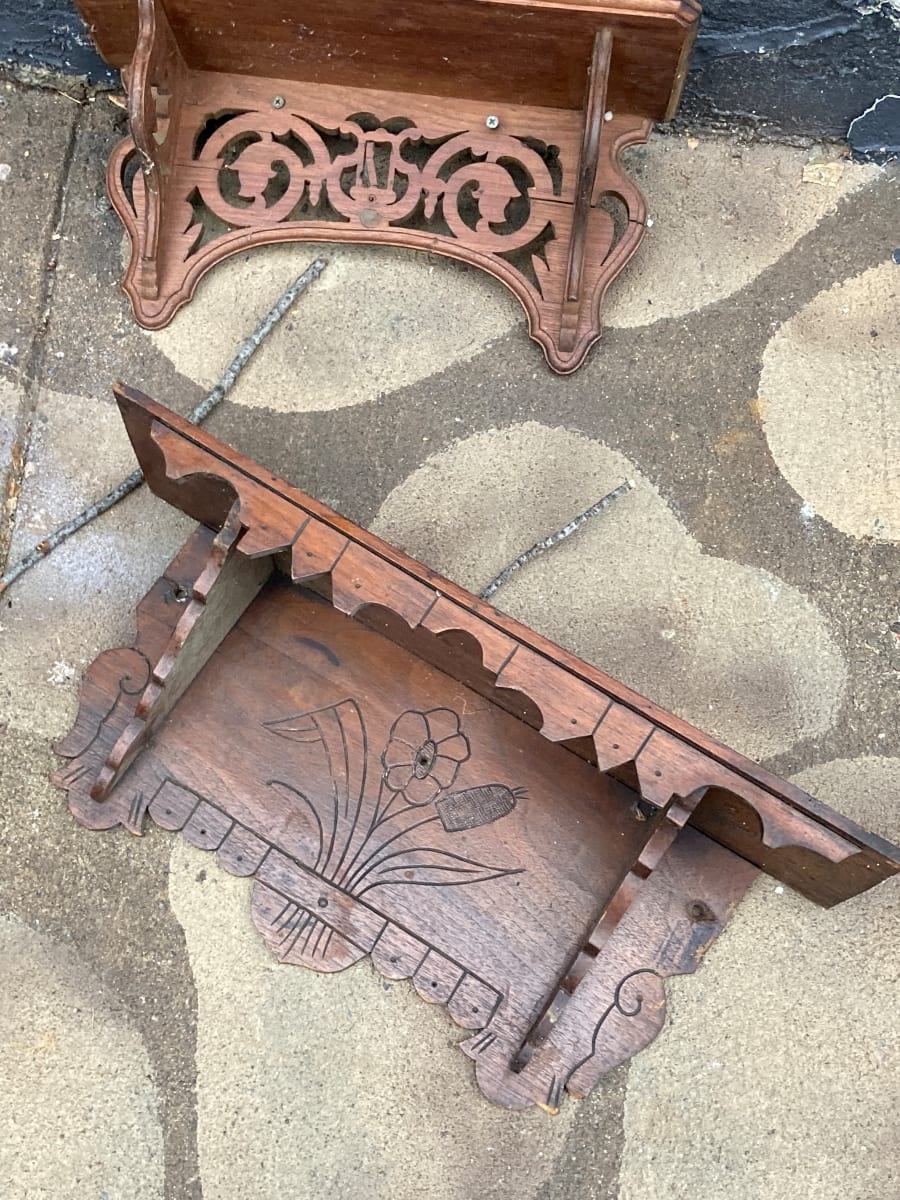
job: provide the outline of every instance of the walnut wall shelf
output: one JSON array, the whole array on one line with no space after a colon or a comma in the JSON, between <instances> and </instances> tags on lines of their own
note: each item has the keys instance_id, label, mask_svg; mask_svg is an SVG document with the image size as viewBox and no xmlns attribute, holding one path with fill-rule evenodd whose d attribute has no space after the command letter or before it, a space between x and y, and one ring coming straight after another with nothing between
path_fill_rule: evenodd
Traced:
<instances>
[{"instance_id":1,"label":"walnut wall shelf","mask_svg":"<svg viewBox=\"0 0 900 1200\"><path fill-rule=\"evenodd\" d=\"M249 6L236 0L76 0L102 55L123 71L129 100L130 136L113 152L107 177L111 199L130 236L133 250L124 285L140 325L162 328L191 297L202 275L223 258L258 244L308 239L389 244L442 253L485 269L510 288L526 309L530 332L557 373L575 371L600 335L600 307L606 289L637 248L646 229L647 204L618 161L625 148L646 140L653 123L675 114L701 10L696 0L370 0L258 0Z\"/></svg>"},{"instance_id":2,"label":"walnut wall shelf","mask_svg":"<svg viewBox=\"0 0 900 1200\"><path fill-rule=\"evenodd\" d=\"M821 905L834 905L900 871L900 850L676 718L272 475L137 391L118 388L119 405L143 472L155 493L202 523L139 607L135 648L107 651L86 672L76 725L57 750L70 762L55 775L77 820L94 830L123 826L139 834L147 817L217 855L228 872L253 877L252 920L278 959L325 972L339 971L365 957L391 979L410 978L422 999L443 1005L472 1036L463 1042L485 1096L506 1107L558 1107L564 1091L583 1097L606 1072L651 1041L664 1023L666 976L694 971L760 868Z\"/></svg>"}]
</instances>

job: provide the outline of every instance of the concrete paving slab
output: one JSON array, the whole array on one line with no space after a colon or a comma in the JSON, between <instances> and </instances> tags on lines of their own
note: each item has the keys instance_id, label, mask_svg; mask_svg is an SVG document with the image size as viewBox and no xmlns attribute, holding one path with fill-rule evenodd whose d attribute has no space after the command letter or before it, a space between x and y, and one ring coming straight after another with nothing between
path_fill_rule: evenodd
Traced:
<instances>
[{"instance_id":1,"label":"concrete paving slab","mask_svg":"<svg viewBox=\"0 0 900 1200\"><path fill-rule=\"evenodd\" d=\"M30 404L29 382L40 366L34 360L35 341L44 312L56 257L56 244L53 237L67 178L70 142L80 106L58 94L30 89L8 80L0 80L0 311L0 525L0 565L7 551L14 518L18 484L27 456L27 427Z\"/></svg>"},{"instance_id":2,"label":"concrete paving slab","mask_svg":"<svg viewBox=\"0 0 900 1200\"><path fill-rule=\"evenodd\" d=\"M3 1047L5 1084L0 1091L0 1188L6 1200L82 1200L86 1195L116 1200L157 1200L163 1196L163 1157L156 1091L149 1059L138 1032L130 1026L127 1016L110 1008L98 980L91 977L75 953L11 915L0 916L0 959L3 963L3 987L0 991L0 1043Z\"/></svg>"},{"instance_id":3,"label":"concrete paving slab","mask_svg":"<svg viewBox=\"0 0 900 1200\"><path fill-rule=\"evenodd\" d=\"M773 144L676 137L656 133L645 147L635 148L627 159L635 179L646 195L653 224L628 272L611 287L604 322L611 327L643 326L698 310L734 294L783 256L841 202L877 177L877 167L847 162L833 146L822 157L837 168L830 174L821 171L818 177L829 182L804 181L805 155L789 147Z\"/></svg>"},{"instance_id":4,"label":"concrete paving slab","mask_svg":"<svg viewBox=\"0 0 900 1200\"><path fill-rule=\"evenodd\" d=\"M5 474L12 461L12 455L17 433L17 417L21 400L19 388L12 382L4 378L0 378L0 494L5 504L8 499L6 491Z\"/></svg>"},{"instance_id":5,"label":"concrete paving slab","mask_svg":"<svg viewBox=\"0 0 900 1200\"><path fill-rule=\"evenodd\" d=\"M760 409L769 446L783 474L803 498L809 520L817 513L842 531L860 538L900 542L900 268L885 254L885 263L821 293L781 328L767 347L760 384Z\"/></svg>"},{"instance_id":6,"label":"concrete paving slab","mask_svg":"<svg viewBox=\"0 0 900 1200\"><path fill-rule=\"evenodd\" d=\"M27 574L3 600L0 615L0 719L51 739L60 737L73 716L80 675L102 648L132 641L135 605L166 565L193 525L179 513L160 503L144 488L69 540ZM20 557L50 531L86 507L134 469L134 455L113 405L44 389L40 394L33 424L29 463L21 491L10 561Z\"/></svg>"},{"instance_id":7,"label":"concrete paving slab","mask_svg":"<svg viewBox=\"0 0 900 1200\"><path fill-rule=\"evenodd\" d=\"M42 382L56 391L92 397L105 404L111 402L110 386L118 377L161 398L181 411L196 403L202 392L174 370L166 358L155 350L148 334L135 323L122 286L124 239L122 227L106 195L105 164L113 148L126 133L125 112L102 93L81 110L71 156L65 212L58 241L53 304L46 334L46 367ZM119 421L110 403L108 419L113 426Z\"/></svg>"},{"instance_id":8,"label":"concrete paving slab","mask_svg":"<svg viewBox=\"0 0 900 1200\"><path fill-rule=\"evenodd\" d=\"M473 358L526 319L517 299L481 271L432 255L370 247L344 247L304 244L269 247L227 260L204 279L190 310L183 310L167 328L150 334L152 342L182 374L209 388L219 378L243 340L286 288L319 253L329 258L329 267L267 342L265 357L250 364L231 394L231 401L246 407L288 413L328 411L365 402L431 376L451 364ZM196 334L197 312L209 335L198 341Z\"/></svg>"},{"instance_id":9,"label":"concrete paving slab","mask_svg":"<svg viewBox=\"0 0 900 1200\"><path fill-rule=\"evenodd\" d=\"M44 278L55 255L50 244L62 181L67 177L67 149L80 105L62 96L6 81L0 83L0 260L4 263L0 278L0 371L4 366L25 367L40 313Z\"/></svg>"},{"instance_id":10,"label":"concrete paving slab","mask_svg":"<svg viewBox=\"0 0 900 1200\"><path fill-rule=\"evenodd\" d=\"M122 1085L135 1094L134 1106L123 1110L136 1118L130 1134L138 1146L154 1148L145 1158L149 1182L159 1181L157 1143L162 1139L166 1197L200 1200L196 1161L193 1058L196 1000L180 928L165 899L170 848L166 839L151 835L139 840L122 831L87 839L69 815L60 792L48 782L55 762L47 736L0 721L0 912L23 923L45 945L45 956L58 966L56 990L76 988L81 998L70 1006L61 1026L73 1025L73 1044L87 1053L83 1022L94 1009L95 1030L110 1027L109 1042L122 1051ZM65 1147L73 1127L49 1073L44 1086L36 1086L24 1111L44 1113L44 1126L37 1126L30 1115L14 1145L13 1179L0 1175L0 1192L4 1197L26 1177L25 1160L54 1173L50 1189L30 1196L64 1196L62 1171L83 1152ZM38 991L18 1007L17 1022L24 1029L40 1029L46 1024L44 993ZM52 688L47 683L18 695L22 710L41 707ZM109 1165L105 1140L97 1135L97 1162ZM4 986L14 961L11 951L1 957ZM108 1200L129 1200L134 1189L109 1190ZM117 1160L126 1165L137 1161L120 1141ZM99 1090L98 1076L86 1074L84 1091ZM5 1057L0 1091L12 1090L14 1082L7 1077ZM100 1043L93 1050L95 1062L103 1061L107 1049ZM83 1113L80 1128L95 1129L90 1112ZM106 1111L102 1094L90 1101L98 1112ZM83 1189L72 1194L72 1200L102 1192ZM140 1064L140 1081L133 1078L134 1061Z\"/></svg>"}]
</instances>

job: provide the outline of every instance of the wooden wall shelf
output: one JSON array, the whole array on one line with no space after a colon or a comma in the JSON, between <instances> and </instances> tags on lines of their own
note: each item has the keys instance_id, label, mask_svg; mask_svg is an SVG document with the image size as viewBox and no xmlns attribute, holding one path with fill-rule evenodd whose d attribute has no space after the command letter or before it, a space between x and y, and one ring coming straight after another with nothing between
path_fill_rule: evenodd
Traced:
<instances>
[{"instance_id":1,"label":"wooden wall shelf","mask_svg":"<svg viewBox=\"0 0 900 1200\"><path fill-rule=\"evenodd\" d=\"M128 92L130 135L113 153L108 172L109 193L133 243L124 285L138 322L149 329L167 325L214 263L254 245L295 240L383 243L442 253L485 269L510 288L525 307L531 333L557 373L575 371L600 335L600 309L605 290L638 247L648 222L645 199L620 165L624 149L647 139L653 122L672 117L678 104L701 10L696 0L413 0L400 5L381 0L352 5L339 0L259 0L250 7L235 0L76 0L103 56L122 70Z\"/></svg>"},{"instance_id":2,"label":"wooden wall shelf","mask_svg":"<svg viewBox=\"0 0 900 1200\"><path fill-rule=\"evenodd\" d=\"M385 977L410 979L422 999L442 1005L472 1035L462 1043L485 1095L502 1106L558 1108L564 1093L586 1095L601 1075L647 1044L664 1024L666 976L694 971L760 868L823 906L847 899L900 871L900 850L688 725L345 519L138 392L118 387L118 403L150 488L202 524L139 606L136 646L103 653L86 673L76 725L57 750L69 762L54 775L78 821L90 828L142 830L146 817L216 855L228 871L253 878L252 921L280 961L336 972L367 956Z\"/></svg>"}]
</instances>

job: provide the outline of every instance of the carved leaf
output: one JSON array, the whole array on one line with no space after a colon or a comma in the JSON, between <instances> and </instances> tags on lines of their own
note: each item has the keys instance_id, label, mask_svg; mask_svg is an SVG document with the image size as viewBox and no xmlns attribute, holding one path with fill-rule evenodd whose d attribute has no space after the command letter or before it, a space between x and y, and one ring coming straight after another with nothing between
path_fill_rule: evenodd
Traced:
<instances>
[{"instance_id":1,"label":"carved leaf","mask_svg":"<svg viewBox=\"0 0 900 1200\"><path fill-rule=\"evenodd\" d=\"M365 727L359 708L355 701L349 698L332 705L263 723L267 729L279 736L304 745L321 744L327 757L331 794L327 800L314 793L310 801L325 831L323 850L317 866L328 878L334 877L345 862L358 826L368 827L372 814L365 799L367 760L367 741Z\"/></svg>"},{"instance_id":2,"label":"carved leaf","mask_svg":"<svg viewBox=\"0 0 900 1200\"><path fill-rule=\"evenodd\" d=\"M321 863L324 846L324 835L321 818L316 808L305 794L282 781L271 780L268 785L274 792L289 803L292 813L291 843L287 846L296 857L314 870L318 870Z\"/></svg>"},{"instance_id":3,"label":"carved leaf","mask_svg":"<svg viewBox=\"0 0 900 1200\"><path fill-rule=\"evenodd\" d=\"M488 865L445 850L433 847L401 849L385 856L373 864L360 882L365 885L359 890L354 889L356 895L361 896L367 891L386 884L407 884L445 886L455 886L485 881L511 874L519 874L519 869Z\"/></svg>"},{"instance_id":4,"label":"carved leaf","mask_svg":"<svg viewBox=\"0 0 900 1200\"><path fill-rule=\"evenodd\" d=\"M314 743L323 739L312 713L307 712L268 722L264 722L265 727L274 733L289 740L305 743Z\"/></svg>"}]
</instances>

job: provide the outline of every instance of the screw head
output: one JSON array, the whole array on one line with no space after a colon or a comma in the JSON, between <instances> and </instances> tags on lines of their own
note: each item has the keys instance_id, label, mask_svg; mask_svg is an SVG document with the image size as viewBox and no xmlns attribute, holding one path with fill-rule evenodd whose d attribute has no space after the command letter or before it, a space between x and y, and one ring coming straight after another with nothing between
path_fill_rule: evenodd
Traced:
<instances>
[{"instance_id":1,"label":"screw head","mask_svg":"<svg viewBox=\"0 0 900 1200\"><path fill-rule=\"evenodd\" d=\"M614 119L614 114L612 110L604 112L604 119L607 123Z\"/></svg>"},{"instance_id":2,"label":"screw head","mask_svg":"<svg viewBox=\"0 0 900 1200\"><path fill-rule=\"evenodd\" d=\"M491 130L495 130L499 127L500 121L499 116L492 114L486 117L485 123L487 128Z\"/></svg>"},{"instance_id":3,"label":"screw head","mask_svg":"<svg viewBox=\"0 0 900 1200\"><path fill-rule=\"evenodd\" d=\"M285 105L285 98L280 95L276 95L272 100L272 107L275 109L282 109Z\"/></svg>"}]
</instances>

